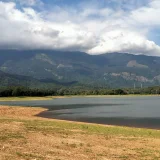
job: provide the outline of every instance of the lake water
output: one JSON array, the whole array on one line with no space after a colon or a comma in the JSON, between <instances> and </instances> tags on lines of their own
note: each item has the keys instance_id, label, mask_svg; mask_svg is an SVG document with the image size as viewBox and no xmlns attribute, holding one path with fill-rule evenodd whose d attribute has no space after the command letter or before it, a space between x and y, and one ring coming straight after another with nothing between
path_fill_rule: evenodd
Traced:
<instances>
[{"instance_id":1,"label":"lake water","mask_svg":"<svg viewBox=\"0 0 160 160\"><path fill-rule=\"evenodd\" d=\"M49 110L38 115L44 117L60 119L78 121L94 123L106 124L137 127L149 128L160 129L160 96L148 96L130 97L125 97L119 97L87 98L83 97L73 98L67 98L57 99L42 101L26 101L4 102L0 102L1 105L29 106L40 107L44 107L49 109Z\"/></svg>"}]
</instances>

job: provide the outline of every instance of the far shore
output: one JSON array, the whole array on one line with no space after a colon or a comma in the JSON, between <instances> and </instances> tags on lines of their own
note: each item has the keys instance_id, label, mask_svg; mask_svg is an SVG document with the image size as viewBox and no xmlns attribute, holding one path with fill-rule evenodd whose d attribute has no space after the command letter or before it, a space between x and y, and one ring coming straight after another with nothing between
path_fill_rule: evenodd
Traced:
<instances>
[{"instance_id":1,"label":"far shore","mask_svg":"<svg viewBox=\"0 0 160 160\"><path fill-rule=\"evenodd\" d=\"M36 100L34 101L38 100L36 101L41 100L50 100L60 98L75 98L73 97L77 98L82 97L97 98L95 97L104 98L102 97L106 98L104 97L108 98L112 98L127 97L149 97L160 96L159 94L147 95L131 94L129 95L73 95L57 96L51 96L35 97L20 96L18 97L0 97L0 101L31 101Z\"/></svg>"}]
</instances>

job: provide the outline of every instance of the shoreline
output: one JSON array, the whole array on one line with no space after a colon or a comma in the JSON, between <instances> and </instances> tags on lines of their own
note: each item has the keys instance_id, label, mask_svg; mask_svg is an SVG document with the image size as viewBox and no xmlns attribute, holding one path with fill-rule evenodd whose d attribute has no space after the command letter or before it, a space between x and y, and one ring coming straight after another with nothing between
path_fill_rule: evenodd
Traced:
<instances>
[{"instance_id":1,"label":"shoreline","mask_svg":"<svg viewBox=\"0 0 160 160\"><path fill-rule=\"evenodd\" d=\"M124 128L140 130L147 130L156 131L160 131L160 129L145 128L141 127L132 126L118 125L106 124L91 122L80 121L61 119L45 117L46 116L39 116L39 114L43 113L48 111L48 109L41 107L34 107L16 106L10 106L0 105L0 119L5 117L8 118L28 119L38 120L62 122L74 124L78 124L87 125L96 126L107 127L122 128L122 129Z\"/></svg>"},{"instance_id":2,"label":"shoreline","mask_svg":"<svg viewBox=\"0 0 160 160\"><path fill-rule=\"evenodd\" d=\"M17 97L0 97L0 101L12 101L10 102L15 101L34 101L43 100L41 101L46 100L58 99L69 98L82 98L80 97L85 98L85 97L88 98L86 97L91 98L113 98L128 97L160 97L160 95L159 94L147 95L130 94L131 95L73 95L57 96L50 96L34 97L23 96Z\"/></svg>"},{"instance_id":3,"label":"shoreline","mask_svg":"<svg viewBox=\"0 0 160 160\"><path fill-rule=\"evenodd\" d=\"M140 129L138 128L145 129L160 130L160 126L156 126L156 123L152 125L147 122L147 124L143 122L135 123L133 122L134 118L128 119L126 119L126 121L122 118L121 118L119 123L118 118L115 117L107 118L104 120L101 118L94 118L90 119L86 117L82 118L75 119L73 118L58 118L55 116L54 118L53 114L50 114L50 108L41 106L40 107L36 106L37 107L18 106L14 106L0 105L1 108L3 106L8 107L25 108L29 108L37 110L40 109L38 113L37 113L32 117L37 118L35 117L39 118L53 120L71 122L78 123L91 124L108 126L123 127L135 128ZM93 98L97 97L101 98L114 98L135 97L139 97L156 96L156 97L160 95L157 95L116 95L101 95L93 96L95 95L90 95L88 96L56 96L38 97L5 97L4 99L0 98L0 101L11 101L9 102L16 101L38 101L58 99L69 98L85 98L83 97ZM56 107L55 109L51 109L53 110L57 110ZM138 117L137 119L134 120L138 120ZM106 122L107 119L107 124Z\"/></svg>"},{"instance_id":4,"label":"shoreline","mask_svg":"<svg viewBox=\"0 0 160 160\"><path fill-rule=\"evenodd\" d=\"M91 125L95 126L112 127L124 128L137 129L151 130L160 131L160 128L158 127L153 127L145 126L147 127L136 125L126 125L122 123L123 124L99 123L95 121L94 122L82 120L65 119L61 118L63 119L48 116L44 113L46 113L50 110L42 107L34 107L16 106L10 106L0 105L0 116L5 116L10 118L14 118L16 117L21 119L25 118L29 119L30 118L39 120L52 121L63 122L77 124Z\"/></svg>"},{"instance_id":5,"label":"shoreline","mask_svg":"<svg viewBox=\"0 0 160 160\"><path fill-rule=\"evenodd\" d=\"M17 106L10 106L0 105L0 119L3 118L11 118L26 119L30 118L36 120L52 121L63 122L75 124L89 125L94 126L111 127L129 128L132 128L132 127L121 126L111 125L103 124L93 123L78 121L67 120L61 119L49 118L41 116L38 115L42 113L49 110L41 107L33 107ZM137 128L133 127L133 128L138 129L144 129L142 128ZM143 128L149 130L151 129Z\"/></svg>"},{"instance_id":6,"label":"shoreline","mask_svg":"<svg viewBox=\"0 0 160 160\"><path fill-rule=\"evenodd\" d=\"M98 123L95 119L95 121L91 119L91 120L86 119L88 118L77 119L73 120L75 119L69 119L52 117L45 114L45 113L49 111L47 110L43 111L39 114L35 116L37 116L41 118L46 118L52 120L62 121L75 123L79 123L91 125L97 125L104 126L108 127L106 126L118 127L127 128L125 127L135 129L140 129L155 130L160 131L160 125L159 127L151 125L139 124L131 124L128 122L124 123L126 122L123 122L119 123L119 124L115 122L116 123L110 122L107 123L101 122Z\"/></svg>"}]
</instances>

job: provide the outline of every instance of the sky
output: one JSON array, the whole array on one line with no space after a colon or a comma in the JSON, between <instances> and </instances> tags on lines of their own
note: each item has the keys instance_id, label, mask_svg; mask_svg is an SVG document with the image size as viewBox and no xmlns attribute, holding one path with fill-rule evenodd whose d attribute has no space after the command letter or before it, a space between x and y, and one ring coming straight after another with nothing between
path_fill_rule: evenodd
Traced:
<instances>
[{"instance_id":1,"label":"sky","mask_svg":"<svg viewBox=\"0 0 160 160\"><path fill-rule=\"evenodd\" d=\"M55 50L78 51L85 52L92 55L95 55L114 52L149 55L154 56L160 56L160 21L159 17L160 13L160 0L0 0L0 49L44 49Z\"/></svg>"}]
</instances>

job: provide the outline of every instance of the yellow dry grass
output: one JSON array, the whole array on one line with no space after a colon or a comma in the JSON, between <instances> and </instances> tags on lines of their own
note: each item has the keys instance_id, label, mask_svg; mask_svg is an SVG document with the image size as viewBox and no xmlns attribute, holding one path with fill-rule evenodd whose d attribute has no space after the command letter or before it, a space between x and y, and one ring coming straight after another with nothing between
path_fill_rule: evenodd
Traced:
<instances>
[{"instance_id":1,"label":"yellow dry grass","mask_svg":"<svg viewBox=\"0 0 160 160\"><path fill-rule=\"evenodd\" d=\"M142 129L137 129L122 127L106 126L62 121L39 118L34 116L46 109L40 108L10 107L4 106L0 106L0 160L160 160L160 132L158 131Z\"/></svg>"}]
</instances>

